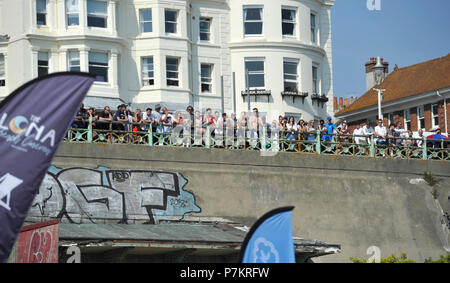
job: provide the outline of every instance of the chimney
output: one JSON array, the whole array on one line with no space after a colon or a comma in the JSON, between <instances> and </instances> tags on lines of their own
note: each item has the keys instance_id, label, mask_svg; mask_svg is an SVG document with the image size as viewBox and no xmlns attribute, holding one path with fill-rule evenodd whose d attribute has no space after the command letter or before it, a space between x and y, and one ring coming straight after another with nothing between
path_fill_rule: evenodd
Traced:
<instances>
[{"instance_id":1,"label":"chimney","mask_svg":"<svg viewBox=\"0 0 450 283\"><path fill-rule=\"evenodd\" d=\"M366 86L367 90L373 88L376 84L373 67L376 66L377 62L377 58L373 57L371 57L369 63L368 61L365 65L366 79ZM384 67L385 67L384 74L384 78L388 75L389 71L389 64L388 62L384 62L383 58L381 58L381 62Z\"/></svg>"}]
</instances>

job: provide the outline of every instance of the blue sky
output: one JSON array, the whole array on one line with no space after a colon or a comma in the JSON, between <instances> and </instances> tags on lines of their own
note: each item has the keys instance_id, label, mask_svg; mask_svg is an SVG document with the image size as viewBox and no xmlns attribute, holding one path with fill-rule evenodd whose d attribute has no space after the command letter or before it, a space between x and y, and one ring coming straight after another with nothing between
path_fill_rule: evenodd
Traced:
<instances>
[{"instance_id":1,"label":"blue sky","mask_svg":"<svg viewBox=\"0 0 450 283\"><path fill-rule=\"evenodd\" d=\"M380 56L390 63L389 68L390 73L397 63L400 68L444 56L450 53L450 0L381 0L381 11L369 11L366 6L367 0L337 0L332 10L334 96L338 97L361 96L366 90L364 64L372 57Z\"/></svg>"}]
</instances>

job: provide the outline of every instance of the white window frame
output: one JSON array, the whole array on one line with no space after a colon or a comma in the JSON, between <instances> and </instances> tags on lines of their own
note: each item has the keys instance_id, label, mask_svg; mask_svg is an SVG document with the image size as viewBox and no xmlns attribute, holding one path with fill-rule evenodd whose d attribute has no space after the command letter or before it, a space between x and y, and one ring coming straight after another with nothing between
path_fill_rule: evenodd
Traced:
<instances>
[{"instance_id":1,"label":"white window frame","mask_svg":"<svg viewBox=\"0 0 450 283\"><path fill-rule=\"evenodd\" d=\"M201 63L200 68L200 77L201 82L200 87L200 92L203 93L212 93L213 91L213 80L214 66L213 64L205 63ZM211 73L210 77L203 77L202 71L202 67L205 66L209 66L210 68L210 73ZM207 85L209 86L209 90L208 91L204 91L203 89L203 85Z\"/></svg>"},{"instance_id":2,"label":"white window frame","mask_svg":"<svg viewBox=\"0 0 450 283\"><path fill-rule=\"evenodd\" d=\"M81 59L79 50L69 50L67 54L68 68L69 71L73 71L72 68L78 68L78 71L81 71ZM72 61L76 61L77 58L78 60L78 64L72 64ZM78 57L71 57L71 54L76 54L76 52Z\"/></svg>"},{"instance_id":3,"label":"white window frame","mask_svg":"<svg viewBox=\"0 0 450 283\"><path fill-rule=\"evenodd\" d=\"M437 126L438 126L440 125L435 123L435 118L437 118L439 123L439 113L438 115L439 104L435 103L437 104L432 104L431 107L432 124L432 128L433 128ZM436 109L436 113L434 113L433 109L435 105Z\"/></svg>"},{"instance_id":4,"label":"white window frame","mask_svg":"<svg viewBox=\"0 0 450 283\"><path fill-rule=\"evenodd\" d=\"M311 39L311 43L313 44L317 44L318 42L318 37L317 20L318 18L316 13L312 12L310 14L310 21ZM314 26L312 20L313 18L314 15Z\"/></svg>"},{"instance_id":5,"label":"white window frame","mask_svg":"<svg viewBox=\"0 0 450 283\"><path fill-rule=\"evenodd\" d=\"M283 91L286 91L286 82L291 83L295 83L296 85L296 91L298 94L299 90L299 60L297 59L283 58L283 87ZM289 64L295 64L296 66L296 74L292 74L286 73L285 66L284 66L286 63ZM295 81L290 79L286 79L285 77L286 75L291 76L296 76L296 77Z\"/></svg>"},{"instance_id":6,"label":"white window frame","mask_svg":"<svg viewBox=\"0 0 450 283\"><path fill-rule=\"evenodd\" d=\"M106 12L105 14L95 13L89 13L88 9L86 12L86 24L88 28L100 28L104 29L108 28L108 1L100 0L87 0L86 5L87 5L89 1L101 2L105 2L106 4ZM105 27L89 26L89 17L91 16L96 17L100 17L104 18L105 23Z\"/></svg>"},{"instance_id":7,"label":"white window frame","mask_svg":"<svg viewBox=\"0 0 450 283\"><path fill-rule=\"evenodd\" d=\"M388 118L388 121L389 125L385 125L387 129L391 124L394 124L394 117L393 113L389 113L387 114Z\"/></svg>"},{"instance_id":8,"label":"white window frame","mask_svg":"<svg viewBox=\"0 0 450 283\"><path fill-rule=\"evenodd\" d=\"M152 86L156 85L155 84L155 79L154 60L154 56L143 56L145 57L141 57L141 67L142 85L143 87ZM145 60L151 58L153 62L149 63L145 63ZM148 76L149 72L153 72L153 76ZM151 66L151 68L147 68L145 71L144 68L146 66Z\"/></svg>"},{"instance_id":9,"label":"white window frame","mask_svg":"<svg viewBox=\"0 0 450 283\"><path fill-rule=\"evenodd\" d=\"M248 79L247 84L245 87L247 88L248 86L249 90L252 90L265 89L266 87L266 77L265 68L266 70L265 61L265 57L246 57L244 60L244 76L246 76L247 70L246 62L263 62L263 71L249 71L248 74ZM253 75L263 75L264 77L264 84L263 86L255 87L249 87L250 81L250 76Z\"/></svg>"},{"instance_id":10,"label":"white window frame","mask_svg":"<svg viewBox=\"0 0 450 283\"><path fill-rule=\"evenodd\" d=\"M95 83L106 84L108 84L110 80L109 81L110 71L110 66L109 62L110 56L108 52L102 51L89 51L88 58L88 67L89 73L91 67L103 68L107 69L106 78L105 76L105 81L95 81ZM89 54L91 54L92 53L97 53L106 54L107 56L107 64L106 66L102 65L91 64L91 61L89 61Z\"/></svg>"},{"instance_id":11,"label":"white window frame","mask_svg":"<svg viewBox=\"0 0 450 283\"><path fill-rule=\"evenodd\" d=\"M264 7L262 6L244 6L243 9L243 31L244 37L262 37L264 34ZM257 34L246 34L245 25L247 23L258 23L261 22L261 33ZM248 9L261 9L260 15L261 13L261 19L259 20L246 20L246 14L245 10Z\"/></svg>"},{"instance_id":12,"label":"white window frame","mask_svg":"<svg viewBox=\"0 0 450 283\"><path fill-rule=\"evenodd\" d=\"M179 12L178 10L170 9L165 9L164 12L164 23L165 33L168 34L177 34L178 32L178 26ZM175 14L175 21L168 21L166 18L166 12L174 12ZM168 24L173 24L174 26L174 32L168 32L166 26Z\"/></svg>"},{"instance_id":13,"label":"white window frame","mask_svg":"<svg viewBox=\"0 0 450 283\"><path fill-rule=\"evenodd\" d=\"M199 24L199 37L200 41L205 42L211 42L211 32L212 18L208 17L200 17ZM208 22L208 31L205 32L204 29L202 32L201 23L204 22ZM207 34L207 39L206 40L201 38L202 33L203 34Z\"/></svg>"},{"instance_id":14,"label":"white window frame","mask_svg":"<svg viewBox=\"0 0 450 283\"><path fill-rule=\"evenodd\" d=\"M38 27L41 26L48 26L48 16L47 18L48 12L48 0L44 0L45 2L45 11L38 11L37 6L38 0L35 1L36 15L36 24ZM38 21L38 14L44 14L45 24L39 24Z\"/></svg>"},{"instance_id":15,"label":"white window frame","mask_svg":"<svg viewBox=\"0 0 450 283\"><path fill-rule=\"evenodd\" d=\"M425 108L422 104L422 106L418 106L417 109L417 117L418 129L420 129L424 130L425 128ZM423 120L423 127L421 127L421 120ZM421 109L422 111L423 116L421 117L420 113Z\"/></svg>"},{"instance_id":16,"label":"white window frame","mask_svg":"<svg viewBox=\"0 0 450 283\"><path fill-rule=\"evenodd\" d=\"M140 31L142 34L151 33L153 32L153 12L151 8L148 8L144 9L140 9L139 12L140 30ZM149 20L144 20L143 17L143 12L145 11L150 11L150 15L151 19ZM151 31L144 32L144 24L147 24L145 23L150 23L151 25Z\"/></svg>"},{"instance_id":17,"label":"white window frame","mask_svg":"<svg viewBox=\"0 0 450 283\"><path fill-rule=\"evenodd\" d=\"M319 70L319 66L315 65L313 65L312 68L312 93L320 95L320 85ZM314 75L315 73L316 75L316 76ZM316 72L313 71L315 70Z\"/></svg>"},{"instance_id":18,"label":"white window frame","mask_svg":"<svg viewBox=\"0 0 450 283\"><path fill-rule=\"evenodd\" d=\"M405 130L411 130L411 126L412 125L408 126L408 123L411 124L411 113L410 109L405 109L403 115L404 120Z\"/></svg>"},{"instance_id":19,"label":"white window frame","mask_svg":"<svg viewBox=\"0 0 450 283\"><path fill-rule=\"evenodd\" d=\"M39 70L40 68L44 68L48 70L47 71L46 75L48 75L50 70L49 67L50 55L48 51L39 51L38 54L38 59L37 63L38 71L38 77L40 77L39 74ZM43 61L44 60L39 60L40 54L46 54L47 56L47 61L46 59L47 65L40 65L39 61Z\"/></svg>"},{"instance_id":20,"label":"white window frame","mask_svg":"<svg viewBox=\"0 0 450 283\"><path fill-rule=\"evenodd\" d=\"M287 7L282 7L281 12L282 14L283 12L283 10L287 10L294 11L295 15L294 20L284 20L282 15L282 33L283 37L297 38L297 17L298 13L297 8ZM285 23L289 24L293 24L294 26L292 35L288 34L283 34L283 24L285 24Z\"/></svg>"},{"instance_id":21,"label":"white window frame","mask_svg":"<svg viewBox=\"0 0 450 283\"><path fill-rule=\"evenodd\" d=\"M69 7L67 4L68 1L74 1L72 0L65 0L65 4L66 18L66 24L68 27L72 27L79 26L80 24L80 7L79 9L80 4L79 0L75 0L77 1L77 11L68 11L68 7ZM69 16L72 15L76 15L78 22L78 24L74 25L69 25Z\"/></svg>"},{"instance_id":22,"label":"white window frame","mask_svg":"<svg viewBox=\"0 0 450 283\"><path fill-rule=\"evenodd\" d=\"M4 54L1 54L0 52L0 65L3 65L3 74L0 73L0 87L5 87L6 85L6 60Z\"/></svg>"},{"instance_id":23,"label":"white window frame","mask_svg":"<svg viewBox=\"0 0 450 283\"><path fill-rule=\"evenodd\" d=\"M179 72L181 58L177 57L166 56L166 83L167 87L180 87L180 70ZM168 59L176 59L177 61L177 65L176 71L170 70L167 68L169 64L167 62ZM174 78L169 78L168 74L169 72L172 73L176 73L176 79ZM176 81L177 83L177 85L171 85L167 82L169 81Z\"/></svg>"}]
</instances>

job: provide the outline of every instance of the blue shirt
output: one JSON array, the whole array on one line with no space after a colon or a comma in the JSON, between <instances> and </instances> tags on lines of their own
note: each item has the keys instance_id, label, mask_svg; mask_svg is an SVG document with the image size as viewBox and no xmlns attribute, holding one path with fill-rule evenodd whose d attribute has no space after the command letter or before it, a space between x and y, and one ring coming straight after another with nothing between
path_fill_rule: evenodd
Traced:
<instances>
[{"instance_id":1,"label":"blue shirt","mask_svg":"<svg viewBox=\"0 0 450 283\"><path fill-rule=\"evenodd\" d=\"M325 124L326 127L328 131L328 134L332 134L334 130L338 129L337 128L334 123L328 124L329 123ZM330 135L324 135L323 138L324 141L330 141L332 140L332 136Z\"/></svg>"}]
</instances>

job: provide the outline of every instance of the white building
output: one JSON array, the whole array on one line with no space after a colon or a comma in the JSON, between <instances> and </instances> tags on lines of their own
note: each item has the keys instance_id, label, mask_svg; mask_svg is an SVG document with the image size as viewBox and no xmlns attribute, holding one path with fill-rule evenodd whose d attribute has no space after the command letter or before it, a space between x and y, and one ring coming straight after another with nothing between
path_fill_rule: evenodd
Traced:
<instances>
[{"instance_id":1,"label":"white building","mask_svg":"<svg viewBox=\"0 0 450 283\"><path fill-rule=\"evenodd\" d=\"M333 113L331 34L330 9L335 0L97 0L0 0L0 100L24 83L43 74L70 70L96 73L98 80L92 87L85 101L86 106L102 107L108 105L113 107L123 103L133 103L132 107L151 107L158 103L167 106L171 110L185 109L189 104L198 109L224 110L230 112L246 111L248 107L247 87L250 91L250 107L270 114L272 119L280 115L291 115L305 119L323 118Z\"/></svg>"}]
</instances>

